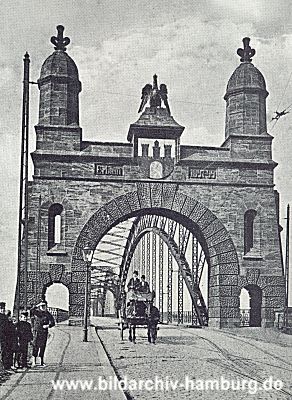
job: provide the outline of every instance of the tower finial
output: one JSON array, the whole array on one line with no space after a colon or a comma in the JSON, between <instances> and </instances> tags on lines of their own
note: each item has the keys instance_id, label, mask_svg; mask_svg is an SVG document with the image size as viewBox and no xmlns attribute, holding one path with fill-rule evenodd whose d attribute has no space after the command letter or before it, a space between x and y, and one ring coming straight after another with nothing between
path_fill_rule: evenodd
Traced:
<instances>
[{"instance_id":1,"label":"tower finial","mask_svg":"<svg viewBox=\"0 0 292 400\"><path fill-rule=\"evenodd\" d=\"M153 89L158 89L157 76L157 74L154 74L153 77Z\"/></svg>"},{"instance_id":2,"label":"tower finial","mask_svg":"<svg viewBox=\"0 0 292 400\"><path fill-rule=\"evenodd\" d=\"M240 61L243 62L251 62L252 60L252 58L255 54L256 53L254 49L253 49L249 46L250 38L246 37L242 39L243 43L243 49L239 48L237 51L237 54L241 57Z\"/></svg>"},{"instance_id":3,"label":"tower finial","mask_svg":"<svg viewBox=\"0 0 292 400\"><path fill-rule=\"evenodd\" d=\"M51 43L55 45L54 49L57 50L67 51L66 50L66 46L70 43L70 39L67 37L63 37L64 27L65 26L59 25L58 24L57 29L58 32L57 37L52 35L51 39Z\"/></svg>"}]
</instances>

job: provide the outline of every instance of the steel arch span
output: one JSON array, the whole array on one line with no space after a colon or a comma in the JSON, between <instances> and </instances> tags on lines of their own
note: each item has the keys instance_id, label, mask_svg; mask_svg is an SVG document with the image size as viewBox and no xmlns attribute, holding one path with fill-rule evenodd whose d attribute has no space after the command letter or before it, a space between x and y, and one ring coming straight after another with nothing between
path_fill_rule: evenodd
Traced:
<instances>
[{"instance_id":1,"label":"steel arch span","mask_svg":"<svg viewBox=\"0 0 292 400\"><path fill-rule=\"evenodd\" d=\"M202 267L198 270L199 265L197 265L197 276L194 276L194 272L190 267L185 255L190 233L186 227L184 233L178 240L182 243L178 244L174 238L177 225L173 220L169 220L165 217L160 217L156 215L148 215L148 214L141 217L136 217L130 230L122 260L122 264L120 269L119 290L119 296L122 296L125 291L125 286L132 259L136 249L141 240L147 233L151 232L161 238L167 246L172 256L176 261L185 283L191 298L198 322L201 325L207 325L208 321L208 312L205 301L201 292L199 284L202 273ZM166 222L168 222L168 232L166 232ZM169 287L168 291L172 289Z\"/></svg>"},{"instance_id":2,"label":"steel arch span","mask_svg":"<svg viewBox=\"0 0 292 400\"><path fill-rule=\"evenodd\" d=\"M141 216L147 214L163 215L178 221L192 231L199 232L201 242L205 252L209 259L210 271L209 324L217 326L230 325L232 320L234 324L239 323L239 296L222 290L224 278L227 286L231 280L235 287L238 283L239 268L236 250L230 235L220 220L203 204L175 189L171 198L169 191L162 192L159 201L153 201L151 196L144 198L141 190L154 189L153 185L139 185L139 190L125 194L113 200L102 207L92 215L84 226L76 242L72 258L72 273L76 271L85 273L85 264L82 257L82 249L86 244L95 249L100 240L112 227L120 222L133 216ZM129 205L121 209L118 205ZM71 303L74 311L76 306ZM225 272L228 267L228 276Z\"/></svg>"}]
</instances>

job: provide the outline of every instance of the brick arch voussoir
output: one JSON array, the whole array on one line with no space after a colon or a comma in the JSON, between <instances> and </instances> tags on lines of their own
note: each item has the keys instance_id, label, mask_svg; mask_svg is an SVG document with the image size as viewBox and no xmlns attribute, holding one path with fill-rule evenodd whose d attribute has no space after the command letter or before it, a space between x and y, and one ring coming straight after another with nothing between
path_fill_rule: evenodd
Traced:
<instances>
[{"instance_id":1,"label":"brick arch voussoir","mask_svg":"<svg viewBox=\"0 0 292 400\"><path fill-rule=\"evenodd\" d=\"M210 266L213 267L217 266L218 273L239 275L239 262L235 246L227 230L224 225L212 211L203 204L184 194L177 192L175 196L176 209L178 203L182 206L178 209L174 210L187 217L197 225L205 240L210 258Z\"/></svg>"},{"instance_id":2,"label":"brick arch voussoir","mask_svg":"<svg viewBox=\"0 0 292 400\"><path fill-rule=\"evenodd\" d=\"M179 213L193 221L200 229L206 242L212 260L211 264L214 265L230 263L237 264L237 269L235 274L239 275L239 266L237 254L234 244L227 230L215 214L203 204L178 190L177 185L160 183L136 183L137 190L121 195L107 203L97 210L89 219L82 229L75 245L72 258L72 268L76 263L85 267L82 256L82 249L87 245L95 248L100 240L104 235L117 220L122 219L129 214L142 209L161 208Z\"/></svg>"}]
</instances>

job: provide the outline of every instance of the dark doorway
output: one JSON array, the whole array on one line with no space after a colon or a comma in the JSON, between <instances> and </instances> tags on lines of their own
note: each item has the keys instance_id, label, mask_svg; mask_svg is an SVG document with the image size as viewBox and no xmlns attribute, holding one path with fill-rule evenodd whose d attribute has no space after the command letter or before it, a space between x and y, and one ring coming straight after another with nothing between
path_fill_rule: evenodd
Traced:
<instances>
[{"instance_id":1,"label":"dark doorway","mask_svg":"<svg viewBox=\"0 0 292 400\"><path fill-rule=\"evenodd\" d=\"M260 327L261 325L261 316L262 296L262 290L256 285L249 285L244 288L249 291L250 299L250 321L249 326L252 327Z\"/></svg>"}]
</instances>

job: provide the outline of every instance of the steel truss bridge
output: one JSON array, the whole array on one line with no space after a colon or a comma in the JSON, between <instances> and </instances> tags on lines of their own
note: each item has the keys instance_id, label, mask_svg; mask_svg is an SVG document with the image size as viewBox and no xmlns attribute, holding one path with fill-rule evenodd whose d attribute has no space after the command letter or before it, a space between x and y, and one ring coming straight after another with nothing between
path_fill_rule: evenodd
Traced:
<instances>
[{"instance_id":1,"label":"steel truss bridge","mask_svg":"<svg viewBox=\"0 0 292 400\"><path fill-rule=\"evenodd\" d=\"M164 216L148 214L126 220L113 228L102 238L97 247L93 257L91 275L91 303L101 308L101 315L104 315L108 291L112 293L115 301L115 307L119 308L127 282L133 271L137 270L140 276L144 274L152 289L156 294L156 304L160 311L163 321L170 323L175 321L180 324L184 321L185 307L191 312L191 324L196 325L208 325L208 312L205 300L207 294L202 294L202 282L203 272L205 276L204 281L208 281L208 261L205 253L195 233L176 221Z\"/></svg>"}]
</instances>

